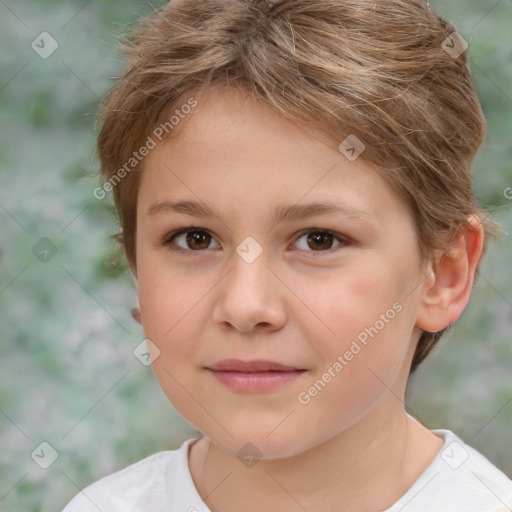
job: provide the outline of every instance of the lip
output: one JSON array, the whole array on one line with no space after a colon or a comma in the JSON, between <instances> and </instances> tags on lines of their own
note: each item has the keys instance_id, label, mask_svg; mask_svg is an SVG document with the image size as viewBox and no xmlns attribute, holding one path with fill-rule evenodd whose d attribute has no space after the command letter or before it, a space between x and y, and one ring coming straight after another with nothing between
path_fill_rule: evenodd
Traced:
<instances>
[{"instance_id":1,"label":"lip","mask_svg":"<svg viewBox=\"0 0 512 512\"><path fill-rule=\"evenodd\" d=\"M294 380L308 370L283 364L278 362L263 360L244 361L233 359L229 359L220 361L206 368L214 377L224 385L236 391L249 392L257 392L275 390Z\"/></svg>"},{"instance_id":2,"label":"lip","mask_svg":"<svg viewBox=\"0 0 512 512\"><path fill-rule=\"evenodd\" d=\"M207 366L208 369L222 371L245 372L257 372L280 371L286 372L287 371L292 371L303 370L303 368L291 366L268 360L258 360L244 361L236 359L227 359L218 362L211 366Z\"/></svg>"}]
</instances>

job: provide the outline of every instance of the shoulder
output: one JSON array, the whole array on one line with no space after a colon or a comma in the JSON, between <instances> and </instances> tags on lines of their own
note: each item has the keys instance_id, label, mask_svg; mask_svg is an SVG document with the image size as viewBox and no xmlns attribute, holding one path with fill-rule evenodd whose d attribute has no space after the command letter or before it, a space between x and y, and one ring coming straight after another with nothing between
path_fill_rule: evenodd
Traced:
<instances>
[{"instance_id":1,"label":"shoulder","mask_svg":"<svg viewBox=\"0 0 512 512\"><path fill-rule=\"evenodd\" d=\"M173 492L178 489L184 490L179 480L184 478L184 473L188 473L188 447L197 439L188 439L178 449L162 451L149 456L127 467L105 477L93 483L82 490L69 502L62 512L85 512L103 510L110 512L138 512L144 510L159 511L165 502L169 504L173 498Z\"/></svg>"},{"instance_id":2,"label":"shoulder","mask_svg":"<svg viewBox=\"0 0 512 512\"><path fill-rule=\"evenodd\" d=\"M403 512L415 511L456 512L499 512L512 510L512 480L478 451L466 443L450 430L440 429L432 431L444 439L444 446L434 460L410 489L388 512L399 510Z\"/></svg>"}]
</instances>

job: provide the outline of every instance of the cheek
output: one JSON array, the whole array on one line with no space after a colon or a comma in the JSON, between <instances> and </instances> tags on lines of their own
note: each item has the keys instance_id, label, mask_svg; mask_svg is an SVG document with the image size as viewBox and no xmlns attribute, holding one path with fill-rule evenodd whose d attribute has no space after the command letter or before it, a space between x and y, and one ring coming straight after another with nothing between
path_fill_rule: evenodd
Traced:
<instances>
[{"instance_id":1,"label":"cheek","mask_svg":"<svg viewBox=\"0 0 512 512\"><path fill-rule=\"evenodd\" d=\"M197 351L197 340L201 339L200 330L201 320L196 317L200 304L194 306L197 302L197 298L184 293L180 287L180 293L174 293L172 288L168 289L161 283L156 283L152 285L148 282L147 288L139 287L139 296L143 321L145 337L151 340L154 344L154 354L151 354L152 368L162 390L177 412L195 428L199 430L201 425L195 423L196 418L201 417L201 410L190 397L200 396L195 385L199 378L199 370L195 360Z\"/></svg>"},{"instance_id":2,"label":"cheek","mask_svg":"<svg viewBox=\"0 0 512 512\"><path fill-rule=\"evenodd\" d=\"M391 296L386 297L340 302L345 306L340 310L339 303L332 305L330 317L332 326L337 335L320 339L316 348L320 356L321 365L308 383L301 389L302 393L298 399L302 419L301 428L320 437L328 437L332 434L349 428L371 411L394 385L408 353L410 335L407 314L401 303L388 301Z\"/></svg>"},{"instance_id":3,"label":"cheek","mask_svg":"<svg viewBox=\"0 0 512 512\"><path fill-rule=\"evenodd\" d=\"M185 269L172 267L163 255L146 252L143 248L140 252L138 264L138 293L145 334L156 343L164 348L168 345L172 344L175 339L182 336L182 331L185 324L189 330L193 323L189 321L201 307L201 296L204 292L196 286L196 282L187 273Z\"/></svg>"},{"instance_id":4,"label":"cheek","mask_svg":"<svg viewBox=\"0 0 512 512\"><path fill-rule=\"evenodd\" d=\"M323 330L326 334L315 338L315 343L322 365L320 372L330 369L339 384L364 394L364 387L381 378L388 383L400 367L407 353L414 324L410 301L412 297L406 297L407 281L405 272L379 271L384 266L366 266L337 279L324 286L324 292L318 291L318 297L323 296L318 308L328 329ZM303 329L314 336L307 324L303 324ZM333 367L337 361L336 367L338 371ZM344 367L340 371L340 364Z\"/></svg>"},{"instance_id":5,"label":"cheek","mask_svg":"<svg viewBox=\"0 0 512 512\"><path fill-rule=\"evenodd\" d=\"M337 348L343 349L346 344L358 337L364 342L365 330L374 327L379 331L389 330L390 327L394 327L400 317L398 310L403 309L404 285L400 282L401 278L394 279L390 271L384 272L369 268L372 265L364 265L364 268L352 268L350 272L341 273L323 285L323 289L317 292L317 297L323 297L319 303L319 308Z\"/></svg>"},{"instance_id":6,"label":"cheek","mask_svg":"<svg viewBox=\"0 0 512 512\"><path fill-rule=\"evenodd\" d=\"M193 402L190 398L190 394L196 397L195 383L199 374L198 341L204 338L201 334L208 320L206 294L211 285L203 279L202 286L198 286L191 276L187 276L183 271L169 270L168 266L153 259L145 259L143 255L139 260L138 285L138 292L145 337L152 341L156 347L151 355L153 370L164 392L178 412L190 421L189 410Z\"/></svg>"}]
</instances>

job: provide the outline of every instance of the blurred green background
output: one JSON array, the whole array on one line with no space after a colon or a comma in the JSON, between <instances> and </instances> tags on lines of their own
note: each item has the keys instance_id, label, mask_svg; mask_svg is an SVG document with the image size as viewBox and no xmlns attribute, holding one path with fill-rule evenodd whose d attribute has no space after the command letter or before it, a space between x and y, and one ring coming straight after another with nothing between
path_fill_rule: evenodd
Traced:
<instances>
[{"instance_id":1,"label":"blurred green background","mask_svg":"<svg viewBox=\"0 0 512 512\"><path fill-rule=\"evenodd\" d=\"M173 410L151 372L134 357L133 351L144 338L141 327L132 320L129 309L137 304L136 292L119 250L108 237L117 231L111 199L95 200L92 192L99 182L94 146L99 124L96 115L99 98L112 84L124 66L116 48L120 35L128 31L136 20L154 8L143 1L4 1L0 2L1 185L0 192L1 247L0 286L1 321L0 368L0 511L59 511L83 486L157 451L179 447L182 441L196 434ZM429 428L449 428L512 477L512 280L510 269L512 242L509 236L491 247L482 265L480 278L469 306L453 329L411 379L407 395L407 410ZM512 174L511 1L453 0L430 2L442 15L452 21L467 42L475 82L488 123L488 136L474 164L474 188L480 200L510 232L512 227ZM45 59L30 46L41 32L48 32L59 47ZM49 462L57 454L57 459L46 470L39 466ZM48 37L41 51L51 49Z\"/></svg>"}]
</instances>

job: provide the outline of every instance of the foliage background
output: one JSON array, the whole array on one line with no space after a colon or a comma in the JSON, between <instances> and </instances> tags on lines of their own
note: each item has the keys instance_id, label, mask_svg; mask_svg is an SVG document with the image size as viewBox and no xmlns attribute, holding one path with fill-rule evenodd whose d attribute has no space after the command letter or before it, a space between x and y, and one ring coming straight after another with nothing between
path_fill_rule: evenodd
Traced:
<instances>
[{"instance_id":1,"label":"foliage background","mask_svg":"<svg viewBox=\"0 0 512 512\"><path fill-rule=\"evenodd\" d=\"M0 366L0 511L59 511L83 486L157 451L179 447L182 441L196 434L172 409L151 372L134 357L133 350L144 338L142 330L130 317L130 308L137 303L136 291L120 253L108 236L118 231L110 199L96 200L91 192L99 183L94 144L98 126L95 116L99 98L113 83L111 78L120 74L123 65L116 50L117 39L140 17L154 8L148 3L134 0L110 1L5 0L0 2L1 185L0 190L1 253L0 280L1 325ZM450 428L512 477L512 280L510 272L511 241L508 236L488 250L474 296L459 322L412 378L407 395L407 410L430 428ZM474 79L488 123L488 136L474 165L474 188L481 201L510 232L512 225L512 201L504 191L512 185L511 153L512 117L511 80L512 34L510 30L511 4L508 0L438 0L430 3L455 25L468 44ZM48 59L42 59L31 49L31 43L42 31L48 31L60 46ZM35 464L30 455L43 440L52 444L59 457L46 471ZM57 252L48 262L39 261L32 249L42 237L50 239Z\"/></svg>"}]
</instances>

